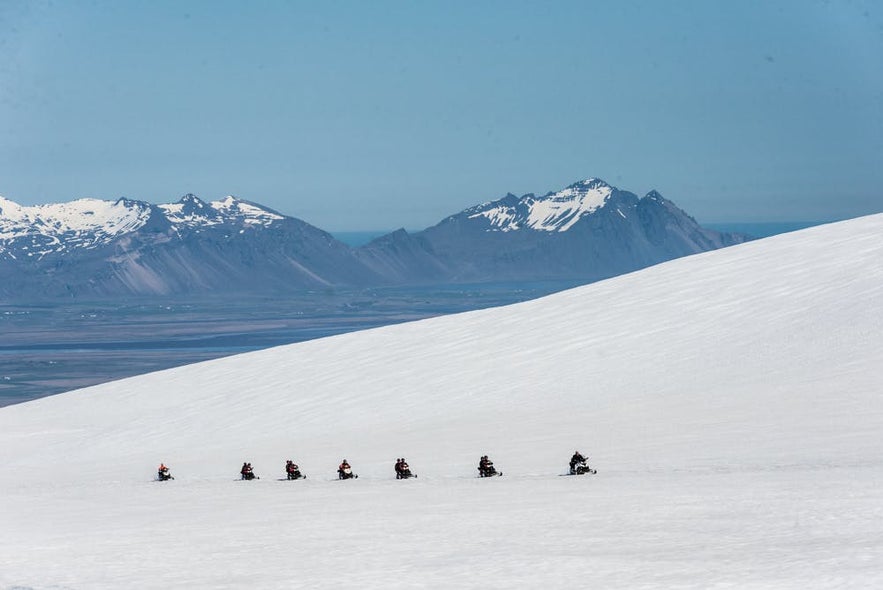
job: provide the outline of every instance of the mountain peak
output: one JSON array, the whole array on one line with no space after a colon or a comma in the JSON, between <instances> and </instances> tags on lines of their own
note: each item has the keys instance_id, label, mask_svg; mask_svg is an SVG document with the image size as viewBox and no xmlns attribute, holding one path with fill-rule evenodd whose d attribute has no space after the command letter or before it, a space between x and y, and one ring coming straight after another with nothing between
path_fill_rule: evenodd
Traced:
<instances>
[{"instance_id":1,"label":"mountain peak","mask_svg":"<svg viewBox=\"0 0 883 590\"><path fill-rule=\"evenodd\" d=\"M285 219L284 216L273 210L258 204L229 195L221 200L211 202L210 206L227 219L238 219L250 224L255 224L268 225L274 221Z\"/></svg>"},{"instance_id":2,"label":"mountain peak","mask_svg":"<svg viewBox=\"0 0 883 590\"><path fill-rule=\"evenodd\" d=\"M0 196L0 216L9 216L14 212L18 212L22 209L21 205L2 196Z\"/></svg>"},{"instance_id":3,"label":"mountain peak","mask_svg":"<svg viewBox=\"0 0 883 590\"><path fill-rule=\"evenodd\" d=\"M605 205L614 189L604 181L596 178L589 178L572 184L560 191L548 193L541 198L529 193L517 199L511 193L504 198L467 211L467 217L472 219L483 217L487 219L490 226L486 231L501 231L505 232L522 229L551 232L563 232L569 229L584 216L592 214Z\"/></svg>"},{"instance_id":4,"label":"mountain peak","mask_svg":"<svg viewBox=\"0 0 883 590\"><path fill-rule=\"evenodd\" d=\"M200 199L195 195L191 193L187 193L180 198L176 203L185 204L193 204L201 207L206 205L205 202Z\"/></svg>"},{"instance_id":5,"label":"mountain peak","mask_svg":"<svg viewBox=\"0 0 883 590\"><path fill-rule=\"evenodd\" d=\"M602 179L592 177L576 182L566 188L586 188L586 189L607 187L610 188L612 187Z\"/></svg>"},{"instance_id":6,"label":"mountain peak","mask_svg":"<svg viewBox=\"0 0 883 590\"><path fill-rule=\"evenodd\" d=\"M231 207L243 201L237 197L232 195L229 195L224 198L220 200L212 202L215 204L219 204L225 207Z\"/></svg>"}]
</instances>

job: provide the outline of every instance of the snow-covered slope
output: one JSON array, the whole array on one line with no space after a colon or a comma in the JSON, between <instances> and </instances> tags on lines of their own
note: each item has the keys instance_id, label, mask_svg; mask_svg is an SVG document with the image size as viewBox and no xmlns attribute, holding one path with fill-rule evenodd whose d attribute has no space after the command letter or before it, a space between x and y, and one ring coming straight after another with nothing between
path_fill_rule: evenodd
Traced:
<instances>
[{"instance_id":1,"label":"snow-covered slope","mask_svg":"<svg viewBox=\"0 0 883 590\"><path fill-rule=\"evenodd\" d=\"M0 409L0 509L2 516L0 587L69 588L261 587L508 588L545 586L559 588L869 588L883 585L883 455L883 214L701 254L523 304L344 335L165 371ZM590 455L600 474L592 477L560 477L574 448ZM481 454L489 454L505 477L476 480L475 464ZM278 481L286 458L297 460L310 479L298 482ZM395 482L391 464L404 455L420 479ZM335 466L345 456L362 477L345 483L335 480ZM149 481L160 460L169 464L177 480L161 484ZM248 459L262 480L236 482L239 465Z\"/></svg>"}]
</instances>

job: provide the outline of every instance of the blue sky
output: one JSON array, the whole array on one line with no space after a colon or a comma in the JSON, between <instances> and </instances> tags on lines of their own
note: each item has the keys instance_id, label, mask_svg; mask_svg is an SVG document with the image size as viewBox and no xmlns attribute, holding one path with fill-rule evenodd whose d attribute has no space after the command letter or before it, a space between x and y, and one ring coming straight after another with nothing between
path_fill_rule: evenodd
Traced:
<instances>
[{"instance_id":1,"label":"blue sky","mask_svg":"<svg viewBox=\"0 0 883 590\"><path fill-rule=\"evenodd\" d=\"M883 6L868 2L414 2L0 2L0 194L22 204L36 204L88 196L169 202L190 191L208 200L235 193L331 231L427 227L466 207L513 193L548 192L589 176L641 194L655 188L702 222L842 219L883 210Z\"/></svg>"}]
</instances>

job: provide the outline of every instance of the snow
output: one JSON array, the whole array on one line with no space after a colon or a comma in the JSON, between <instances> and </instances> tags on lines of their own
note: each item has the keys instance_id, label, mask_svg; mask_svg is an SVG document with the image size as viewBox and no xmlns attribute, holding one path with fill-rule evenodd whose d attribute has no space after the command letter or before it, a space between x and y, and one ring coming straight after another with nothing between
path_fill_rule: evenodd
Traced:
<instances>
[{"instance_id":1,"label":"snow","mask_svg":"<svg viewBox=\"0 0 883 590\"><path fill-rule=\"evenodd\" d=\"M135 231L146 223L151 213L148 206L128 204L124 201L109 201L86 198L63 203L29 206L21 206L7 199L0 198L0 253L14 240L27 237L37 240L41 237L48 238L52 246L59 244L62 239L69 245L89 248L108 241L119 235ZM46 245L43 241L35 241L34 245ZM54 251L49 247L43 254Z\"/></svg>"},{"instance_id":2,"label":"snow","mask_svg":"<svg viewBox=\"0 0 883 590\"><path fill-rule=\"evenodd\" d=\"M467 216L471 218L486 217L490 222L491 227L493 231L501 231L505 232L519 229L521 227L518 222L518 216L513 208L500 205L487 209L475 214Z\"/></svg>"},{"instance_id":3,"label":"snow","mask_svg":"<svg viewBox=\"0 0 883 590\"><path fill-rule=\"evenodd\" d=\"M171 220L176 220L182 216L184 205L183 203L173 203L169 204L161 204L157 206L163 210L167 218Z\"/></svg>"},{"instance_id":4,"label":"snow","mask_svg":"<svg viewBox=\"0 0 883 590\"><path fill-rule=\"evenodd\" d=\"M249 225L259 225L268 226L273 222L284 218L284 217L250 203L237 199L231 195L222 200L214 201L206 205L192 196L191 202L198 202L201 206L193 213L185 213L185 207L184 203L163 204L158 206L172 223L190 227L219 225L228 223L232 220Z\"/></svg>"},{"instance_id":5,"label":"snow","mask_svg":"<svg viewBox=\"0 0 883 590\"><path fill-rule=\"evenodd\" d=\"M527 225L535 229L549 231L565 231L578 221L582 215L591 213L602 207L612 192L611 188L606 186L595 189L586 190L579 188L568 188L537 202L531 211Z\"/></svg>"},{"instance_id":6,"label":"snow","mask_svg":"<svg viewBox=\"0 0 883 590\"><path fill-rule=\"evenodd\" d=\"M613 188L597 179L587 179L560 191L541 197L525 196L519 204L528 208L527 216L519 215L516 207L502 203L492 203L467 217L472 218L484 217L489 220L491 227L489 231L511 231L527 227L538 231L563 232L569 229L585 215L593 213L604 205L612 193Z\"/></svg>"},{"instance_id":7,"label":"snow","mask_svg":"<svg viewBox=\"0 0 883 590\"><path fill-rule=\"evenodd\" d=\"M431 588L595 587L600 588L871 588L883 585L883 459L879 453L883 419L883 214L795 232L678 260L527 303L332 337L159 372L0 409L0 588L240 588L340 587ZM589 455L599 475L560 478L574 449ZM505 477L477 480L475 467L480 455L488 453ZM309 480L278 481L288 457L298 462ZM405 456L419 479L396 482L391 465ZM361 478L340 483L333 470L345 456ZM262 480L236 482L239 466L248 460ZM149 481L162 460L178 479L164 483Z\"/></svg>"},{"instance_id":8,"label":"snow","mask_svg":"<svg viewBox=\"0 0 883 590\"><path fill-rule=\"evenodd\" d=\"M283 216L274 213L256 205L238 199L232 196L229 196L224 199L219 201L211 201L210 206L222 213L240 215L244 217L246 222L251 223L261 223L267 225L273 221L283 219Z\"/></svg>"},{"instance_id":9,"label":"snow","mask_svg":"<svg viewBox=\"0 0 883 590\"><path fill-rule=\"evenodd\" d=\"M0 196L0 253L14 259L14 245L19 249L35 248L39 256L79 248L93 248L111 241L125 234L137 231L147 223L151 214L151 206L144 202L124 200L110 201L95 199L79 199L71 202L31 206L23 206ZM172 224L194 228L233 222L253 226L258 225L267 226L285 217L254 204L231 197L206 205L190 194L185 199L198 205L193 213L186 212L184 202L156 205Z\"/></svg>"}]
</instances>

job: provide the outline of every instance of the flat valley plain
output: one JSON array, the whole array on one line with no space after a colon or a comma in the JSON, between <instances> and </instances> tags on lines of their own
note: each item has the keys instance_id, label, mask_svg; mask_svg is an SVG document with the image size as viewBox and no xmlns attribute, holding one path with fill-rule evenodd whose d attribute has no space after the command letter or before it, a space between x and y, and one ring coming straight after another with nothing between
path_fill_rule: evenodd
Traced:
<instances>
[{"instance_id":1,"label":"flat valley plain","mask_svg":"<svg viewBox=\"0 0 883 590\"><path fill-rule=\"evenodd\" d=\"M240 353L386 325L526 301L575 286L578 282L537 282L350 290L334 289L307 291L263 298L226 296L135 299L123 303L103 301L27 302L0 302L0 407L131 376Z\"/></svg>"}]
</instances>

